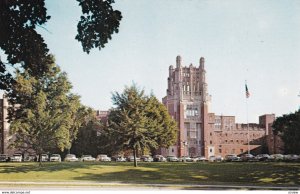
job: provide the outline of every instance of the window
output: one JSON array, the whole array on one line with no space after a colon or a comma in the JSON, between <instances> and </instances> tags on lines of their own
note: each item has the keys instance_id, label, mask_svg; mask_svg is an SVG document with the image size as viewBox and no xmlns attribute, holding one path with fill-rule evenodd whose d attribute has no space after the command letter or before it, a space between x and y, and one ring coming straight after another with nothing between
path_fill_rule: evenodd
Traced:
<instances>
[{"instance_id":1,"label":"window","mask_svg":"<svg viewBox=\"0 0 300 194\"><path fill-rule=\"evenodd\" d=\"M222 149L219 149L219 153L222 153Z\"/></svg>"},{"instance_id":2,"label":"window","mask_svg":"<svg viewBox=\"0 0 300 194\"><path fill-rule=\"evenodd\" d=\"M195 105L186 105L185 107L184 118L196 117L199 116L199 111L197 106Z\"/></svg>"},{"instance_id":3,"label":"window","mask_svg":"<svg viewBox=\"0 0 300 194\"><path fill-rule=\"evenodd\" d=\"M212 144L212 141L210 141L210 144Z\"/></svg>"},{"instance_id":4,"label":"window","mask_svg":"<svg viewBox=\"0 0 300 194\"><path fill-rule=\"evenodd\" d=\"M210 153L212 153L212 149L210 149Z\"/></svg>"},{"instance_id":5,"label":"window","mask_svg":"<svg viewBox=\"0 0 300 194\"><path fill-rule=\"evenodd\" d=\"M240 149L240 153L243 153L243 149Z\"/></svg>"}]
</instances>

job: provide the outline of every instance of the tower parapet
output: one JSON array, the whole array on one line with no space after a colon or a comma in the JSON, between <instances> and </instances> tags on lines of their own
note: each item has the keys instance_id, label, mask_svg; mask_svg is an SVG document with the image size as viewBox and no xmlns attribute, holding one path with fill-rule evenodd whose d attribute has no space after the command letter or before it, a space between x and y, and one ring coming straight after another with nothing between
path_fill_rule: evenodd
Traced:
<instances>
[{"instance_id":1,"label":"tower parapet","mask_svg":"<svg viewBox=\"0 0 300 194\"><path fill-rule=\"evenodd\" d=\"M180 68L181 66L182 59L180 55L179 54L176 58L176 68Z\"/></svg>"},{"instance_id":2,"label":"tower parapet","mask_svg":"<svg viewBox=\"0 0 300 194\"><path fill-rule=\"evenodd\" d=\"M199 61L199 63L200 69L204 70L204 67L205 61L204 57L201 57Z\"/></svg>"}]
</instances>

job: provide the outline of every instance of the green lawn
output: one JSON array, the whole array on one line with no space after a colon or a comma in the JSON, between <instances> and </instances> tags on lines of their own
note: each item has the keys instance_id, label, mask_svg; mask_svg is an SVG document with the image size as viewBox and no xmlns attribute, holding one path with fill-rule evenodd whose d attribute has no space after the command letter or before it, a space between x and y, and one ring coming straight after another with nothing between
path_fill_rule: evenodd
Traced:
<instances>
[{"instance_id":1,"label":"green lawn","mask_svg":"<svg viewBox=\"0 0 300 194\"><path fill-rule=\"evenodd\" d=\"M43 182L54 181L73 181L106 182L130 183L165 184L210 184L233 185L282 186L300 186L300 163L139 163L139 167L134 168L132 163L101 163L97 162L93 163L67 163L63 162L61 163L43 163L43 167L39 167L37 163L0 163L0 181L39 181Z\"/></svg>"}]
</instances>

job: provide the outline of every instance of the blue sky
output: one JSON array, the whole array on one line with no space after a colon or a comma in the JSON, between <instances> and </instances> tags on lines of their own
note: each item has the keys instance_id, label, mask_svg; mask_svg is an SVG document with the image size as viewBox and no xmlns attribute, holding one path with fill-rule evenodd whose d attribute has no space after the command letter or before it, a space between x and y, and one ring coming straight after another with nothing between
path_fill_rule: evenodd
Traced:
<instances>
[{"instance_id":1,"label":"blue sky","mask_svg":"<svg viewBox=\"0 0 300 194\"><path fill-rule=\"evenodd\" d=\"M251 95L248 101L249 122L258 122L258 116L267 113L274 113L278 116L295 111L300 105L300 76L300 0L229 0L225 1L221 0L116 0L114 7L122 12L123 17L118 34L114 34L111 41L100 51L96 49L92 50L90 54L83 53L80 43L75 40L76 27L81 11L75 0L46 0L48 11L52 18L45 26L48 31L41 28L39 30L43 35L51 51L55 55L57 62L68 75L74 87L73 91L81 96L82 103L96 109L105 110L111 108L111 91L122 91L125 85L130 85L133 81L150 93L151 91L160 99L166 95L168 70L169 65L175 65L175 59L178 54L182 56L184 65L193 64L197 66L201 55L206 61L207 80L209 92L212 96L211 113L236 116L236 122L246 122L245 83L246 78Z\"/></svg>"}]
</instances>

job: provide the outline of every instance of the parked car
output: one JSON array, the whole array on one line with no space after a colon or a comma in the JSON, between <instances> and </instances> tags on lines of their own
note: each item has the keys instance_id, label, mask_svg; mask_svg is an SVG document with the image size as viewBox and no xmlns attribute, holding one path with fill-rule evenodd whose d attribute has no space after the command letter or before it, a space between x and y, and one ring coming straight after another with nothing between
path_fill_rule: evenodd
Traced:
<instances>
[{"instance_id":1,"label":"parked car","mask_svg":"<svg viewBox=\"0 0 300 194\"><path fill-rule=\"evenodd\" d=\"M8 162L9 160L9 158L7 154L0 154L0 162Z\"/></svg>"},{"instance_id":2,"label":"parked car","mask_svg":"<svg viewBox=\"0 0 300 194\"><path fill-rule=\"evenodd\" d=\"M205 162L209 160L204 157L205 156L200 156L193 159L195 160L193 161L198 162Z\"/></svg>"},{"instance_id":3,"label":"parked car","mask_svg":"<svg viewBox=\"0 0 300 194\"><path fill-rule=\"evenodd\" d=\"M80 160L84 162L91 162L97 160L95 158L90 155L82 155L81 159Z\"/></svg>"},{"instance_id":4,"label":"parked car","mask_svg":"<svg viewBox=\"0 0 300 194\"><path fill-rule=\"evenodd\" d=\"M230 154L225 156L225 161L230 162L234 162L241 161L241 158L239 157L235 154Z\"/></svg>"},{"instance_id":5,"label":"parked car","mask_svg":"<svg viewBox=\"0 0 300 194\"><path fill-rule=\"evenodd\" d=\"M180 160L175 156L167 156L167 161L170 162L177 162Z\"/></svg>"},{"instance_id":6,"label":"parked car","mask_svg":"<svg viewBox=\"0 0 300 194\"><path fill-rule=\"evenodd\" d=\"M132 162L134 161L134 156L129 156L127 159L127 161ZM136 157L136 161L139 162L141 161L140 158Z\"/></svg>"},{"instance_id":7,"label":"parked car","mask_svg":"<svg viewBox=\"0 0 300 194\"><path fill-rule=\"evenodd\" d=\"M210 156L209 159L210 162L222 162L224 160L223 157L219 156Z\"/></svg>"},{"instance_id":8,"label":"parked car","mask_svg":"<svg viewBox=\"0 0 300 194\"><path fill-rule=\"evenodd\" d=\"M284 155L280 154L274 154L270 155L270 160L273 161L283 161L284 159Z\"/></svg>"},{"instance_id":9,"label":"parked car","mask_svg":"<svg viewBox=\"0 0 300 194\"><path fill-rule=\"evenodd\" d=\"M101 154L97 156L96 160L102 162L110 162L111 160L111 158L104 154Z\"/></svg>"},{"instance_id":10,"label":"parked car","mask_svg":"<svg viewBox=\"0 0 300 194\"><path fill-rule=\"evenodd\" d=\"M255 161L255 157L251 154L244 154L242 155L241 156L241 160L244 161Z\"/></svg>"},{"instance_id":11,"label":"parked car","mask_svg":"<svg viewBox=\"0 0 300 194\"><path fill-rule=\"evenodd\" d=\"M180 157L179 160L181 162L193 162L194 161L191 157L187 156L182 156L184 157Z\"/></svg>"},{"instance_id":12,"label":"parked car","mask_svg":"<svg viewBox=\"0 0 300 194\"><path fill-rule=\"evenodd\" d=\"M116 162L126 162L126 158L122 157L124 156L119 156L117 157L116 158Z\"/></svg>"},{"instance_id":13,"label":"parked car","mask_svg":"<svg viewBox=\"0 0 300 194\"><path fill-rule=\"evenodd\" d=\"M14 155L10 157L10 161L13 162L22 162L23 159L22 154L12 154Z\"/></svg>"},{"instance_id":14,"label":"parked car","mask_svg":"<svg viewBox=\"0 0 300 194\"><path fill-rule=\"evenodd\" d=\"M48 154L41 154L41 158L41 162L48 162L49 161L49 157ZM37 161L39 161L40 160L39 156L36 157L38 158Z\"/></svg>"},{"instance_id":15,"label":"parked car","mask_svg":"<svg viewBox=\"0 0 300 194\"><path fill-rule=\"evenodd\" d=\"M292 162L298 161L300 159L298 155L292 154L287 154L289 155L285 155L284 158L285 161Z\"/></svg>"},{"instance_id":16,"label":"parked car","mask_svg":"<svg viewBox=\"0 0 300 194\"><path fill-rule=\"evenodd\" d=\"M50 162L61 162L61 156L58 154L52 154L50 157Z\"/></svg>"},{"instance_id":17,"label":"parked car","mask_svg":"<svg viewBox=\"0 0 300 194\"><path fill-rule=\"evenodd\" d=\"M161 155L156 155L153 157L153 161L156 162L166 162L167 161L165 157Z\"/></svg>"},{"instance_id":18,"label":"parked car","mask_svg":"<svg viewBox=\"0 0 300 194\"><path fill-rule=\"evenodd\" d=\"M24 161L27 162L33 162L37 161L37 157L38 156L34 155L30 154L32 155L28 155L24 157Z\"/></svg>"},{"instance_id":19,"label":"parked car","mask_svg":"<svg viewBox=\"0 0 300 194\"><path fill-rule=\"evenodd\" d=\"M141 158L141 161L146 162L153 162L153 158L151 156L147 155L143 155Z\"/></svg>"},{"instance_id":20,"label":"parked car","mask_svg":"<svg viewBox=\"0 0 300 194\"><path fill-rule=\"evenodd\" d=\"M258 161L269 161L270 160L270 156L267 154L260 154L255 157Z\"/></svg>"},{"instance_id":21,"label":"parked car","mask_svg":"<svg viewBox=\"0 0 300 194\"><path fill-rule=\"evenodd\" d=\"M71 154L67 154L64 159L65 162L77 162L78 160L79 159L75 156L77 155Z\"/></svg>"}]
</instances>

